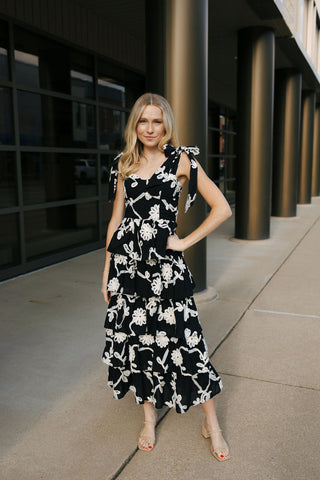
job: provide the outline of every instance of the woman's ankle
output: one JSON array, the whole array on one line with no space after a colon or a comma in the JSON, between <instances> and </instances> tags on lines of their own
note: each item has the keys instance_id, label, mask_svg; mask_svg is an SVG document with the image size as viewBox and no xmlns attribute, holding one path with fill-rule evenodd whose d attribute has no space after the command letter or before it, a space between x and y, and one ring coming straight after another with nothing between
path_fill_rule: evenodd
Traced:
<instances>
[{"instance_id":1,"label":"woman's ankle","mask_svg":"<svg viewBox=\"0 0 320 480\"><path fill-rule=\"evenodd\" d=\"M146 422L151 422L156 423L157 417L156 409L155 408L152 403L148 402L145 402L143 406L144 408L144 418Z\"/></svg>"},{"instance_id":2,"label":"woman's ankle","mask_svg":"<svg viewBox=\"0 0 320 480\"><path fill-rule=\"evenodd\" d=\"M213 432L217 432L221 431L221 429L217 418L216 415L209 415L205 417L205 422L207 429Z\"/></svg>"}]
</instances>

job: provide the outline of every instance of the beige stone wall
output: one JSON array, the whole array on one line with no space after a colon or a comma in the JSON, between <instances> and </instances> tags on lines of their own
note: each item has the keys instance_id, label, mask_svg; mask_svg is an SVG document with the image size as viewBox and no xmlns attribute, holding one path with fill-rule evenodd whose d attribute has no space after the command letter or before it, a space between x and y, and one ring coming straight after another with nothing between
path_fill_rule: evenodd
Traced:
<instances>
[{"instance_id":1,"label":"beige stone wall","mask_svg":"<svg viewBox=\"0 0 320 480\"><path fill-rule=\"evenodd\" d=\"M275 0L275 2L282 13L283 17L304 54L310 64L319 75L320 72L320 30L319 26L320 22L320 0Z\"/></svg>"}]
</instances>

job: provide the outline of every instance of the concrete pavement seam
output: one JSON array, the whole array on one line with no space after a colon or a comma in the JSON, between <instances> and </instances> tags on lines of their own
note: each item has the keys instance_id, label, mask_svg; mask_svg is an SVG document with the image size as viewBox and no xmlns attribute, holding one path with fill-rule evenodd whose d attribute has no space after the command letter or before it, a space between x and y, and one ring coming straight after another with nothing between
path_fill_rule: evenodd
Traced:
<instances>
[{"instance_id":1,"label":"concrete pavement seam","mask_svg":"<svg viewBox=\"0 0 320 480\"><path fill-rule=\"evenodd\" d=\"M262 313L266 313L278 315L278 314L281 315L293 316L300 317L313 318L320 319L320 316L318 315L304 314L285 312L279 311L266 310L260 309L250 309L250 311L258 312Z\"/></svg>"},{"instance_id":2,"label":"concrete pavement seam","mask_svg":"<svg viewBox=\"0 0 320 480\"><path fill-rule=\"evenodd\" d=\"M122 464L116 472L110 479L111 480L116 480L122 472L130 462L134 456L138 453L139 449L140 448L136 447L132 454L129 455ZM171 410L168 408L158 420L156 424L156 428L157 428L169 412ZM145 452L145 454L148 454L150 452Z\"/></svg>"},{"instance_id":3,"label":"concrete pavement seam","mask_svg":"<svg viewBox=\"0 0 320 480\"><path fill-rule=\"evenodd\" d=\"M292 249L272 275L265 284L254 297L252 301L248 305L240 316L236 323L232 327L218 344L209 357L211 358L229 336L245 315L258 297L276 274L300 244L306 236L320 219L320 217L318 217L312 224L307 231ZM132 454L128 456L110 480L116 480L122 472L134 457L139 450L137 447ZM159 425L169 412L170 410L169 408L158 421L156 427ZM270 383L278 383L269 381L256 379L248 377L244 377L238 376L242 378L246 378L257 381L262 381ZM312 390L317 390L312 388L295 386L295 387L300 388L308 388ZM226 374L222 374L225 375L235 376L237 375ZM292 384L287 386L293 386Z\"/></svg>"},{"instance_id":4,"label":"concrete pavement seam","mask_svg":"<svg viewBox=\"0 0 320 480\"><path fill-rule=\"evenodd\" d=\"M133 452L133 453L128 456L116 472L110 479L111 480L115 480L122 472L129 463L131 460L136 454L138 450L138 447L136 447L136 448Z\"/></svg>"},{"instance_id":5,"label":"concrete pavement seam","mask_svg":"<svg viewBox=\"0 0 320 480\"><path fill-rule=\"evenodd\" d=\"M274 277L298 247L313 228L320 219L320 216L318 216L297 243L288 254L273 273L263 286L254 297L245 309L236 322L225 335L214 349L212 353L209 355L210 359L213 357L216 352L220 347L227 339L245 315L250 309L250 308L258 297L268 285Z\"/></svg>"},{"instance_id":6,"label":"concrete pavement seam","mask_svg":"<svg viewBox=\"0 0 320 480\"><path fill-rule=\"evenodd\" d=\"M290 387L303 389L310 390L318 392L320 391L320 388L311 387L300 385L293 384L270 380L263 379L252 377L241 375L234 374L221 372L222 375L234 377L247 379L250 380L262 382L286 386Z\"/></svg>"}]
</instances>

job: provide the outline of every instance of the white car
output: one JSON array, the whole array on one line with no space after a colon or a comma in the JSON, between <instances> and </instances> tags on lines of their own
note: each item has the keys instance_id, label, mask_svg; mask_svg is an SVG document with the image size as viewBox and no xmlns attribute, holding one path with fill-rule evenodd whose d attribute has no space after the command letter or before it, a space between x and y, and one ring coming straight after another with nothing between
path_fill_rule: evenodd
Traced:
<instances>
[{"instance_id":1,"label":"white car","mask_svg":"<svg viewBox=\"0 0 320 480\"><path fill-rule=\"evenodd\" d=\"M74 174L76 179L81 183L86 183L95 182L97 175L96 160L88 159L79 159L74 161ZM106 181L108 174L106 166L101 166L101 177L102 181Z\"/></svg>"}]
</instances>

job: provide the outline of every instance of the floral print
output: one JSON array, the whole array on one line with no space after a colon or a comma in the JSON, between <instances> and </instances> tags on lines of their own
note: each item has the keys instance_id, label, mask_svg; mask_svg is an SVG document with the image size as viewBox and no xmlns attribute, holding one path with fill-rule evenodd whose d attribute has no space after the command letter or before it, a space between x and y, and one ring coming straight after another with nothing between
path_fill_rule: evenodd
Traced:
<instances>
[{"instance_id":1,"label":"floral print","mask_svg":"<svg viewBox=\"0 0 320 480\"><path fill-rule=\"evenodd\" d=\"M145 223L143 223L140 230L140 234L142 239L147 241L152 239L156 232L154 228L149 224Z\"/></svg>"},{"instance_id":2,"label":"floral print","mask_svg":"<svg viewBox=\"0 0 320 480\"><path fill-rule=\"evenodd\" d=\"M124 180L125 217L115 232L108 246L111 256L109 275L107 287L112 294L108 307L105 321L106 343L101 359L108 367L108 384L113 390L114 397L120 400L130 389L134 394L137 403L152 402L157 409L165 406L176 409L178 413L185 413L190 406L202 403L219 393L222 387L221 379L211 364L193 296L194 281L181 253L166 249L168 236L176 234L178 203L182 187L176 175L181 153L185 152L190 160L190 174L189 189L185 207L186 211L194 203L197 190L197 164L194 157L200 150L196 147L176 147L164 145L166 160L150 179L144 180L133 174ZM111 170L109 188L110 200L114 197L117 186L117 156Z\"/></svg>"},{"instance_id":3,"label":"floral print","mask_svg":"<svg viewBox=\"0 0 320 480\"><path fill-rule=\"evenodd\" d=\"M139 308L135 310L134 310L132 315L133 319L134 322L138 325L142 325L146 323L146 314L144 310L145 309Z\"/></svg>"}]
</instances>

